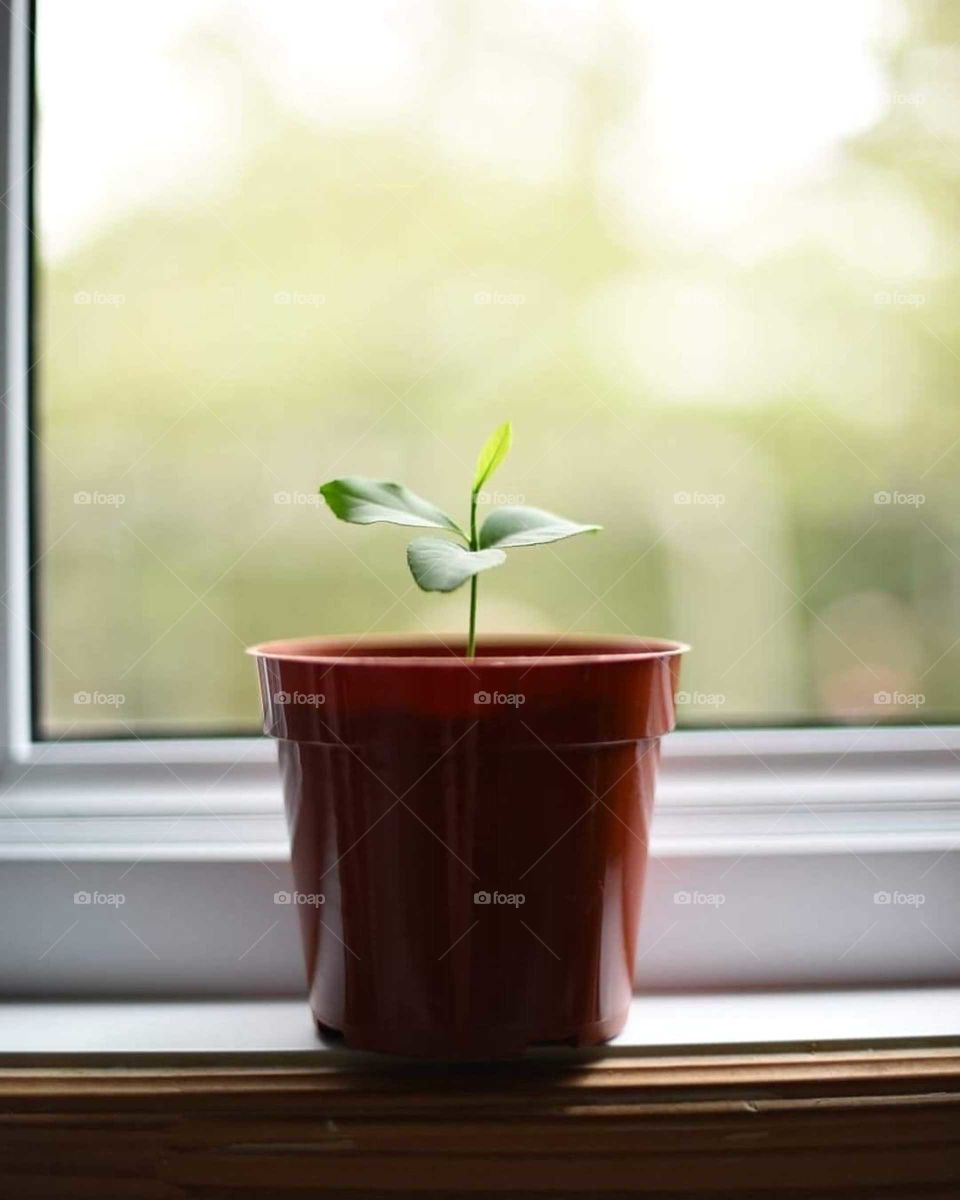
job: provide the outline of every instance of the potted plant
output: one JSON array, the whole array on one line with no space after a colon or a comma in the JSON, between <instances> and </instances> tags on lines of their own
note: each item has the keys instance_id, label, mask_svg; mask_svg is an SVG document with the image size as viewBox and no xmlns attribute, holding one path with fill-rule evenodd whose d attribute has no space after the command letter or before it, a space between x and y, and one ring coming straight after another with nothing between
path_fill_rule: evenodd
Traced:
<instances>
[{"instance_id":1,"label":"potted plant","mask_svg":"<svg viewBox=\"0 0 960 1200\"><path fill-rule=\"evenodd\" d=\"M505 424L484 444L473 480L467 531L436 507L399 484L352 477L326 482L319 490L337 518L359 524L387 522L442 531L413 539L407 551L409 567L420 589L445 592L471 583L467 638L318 637L255 646L266 732L277 739L312 1012L322 1031L337 1032L353 1047L411 1055L475 1059L513 1056L534 1043L596 1044L618 1033L628 1013L660 740L672 727L682 643L643 638L510 636L476 640L478 574L504 563L506 551L597 530L528 506L495 507L478 526L480 491L510 449L511 427Z\"/></svg>"}]
</instances>

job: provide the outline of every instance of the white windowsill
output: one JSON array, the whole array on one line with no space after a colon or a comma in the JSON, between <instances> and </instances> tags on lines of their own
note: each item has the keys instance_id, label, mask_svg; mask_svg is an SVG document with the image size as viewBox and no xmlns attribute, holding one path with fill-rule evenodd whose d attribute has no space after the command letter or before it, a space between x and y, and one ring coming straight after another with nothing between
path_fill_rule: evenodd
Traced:
<instances>
[{"instance_id":1,"label":"white windowsill","mask_svg":"<svg viewBox=\"0 0 960 1200\"><path fill-rule=\"evenodd\" d=\"M608 1053L687 1048L694 1050L765 1044L809 1046L828 1042L876 1045L887 1041L960 1038L960 986L739 993L651 994L636 996L625 1032L607 1046ZM93 1055L116 1063L137 1055L248 1054L297 1053L344 1063L366 1057L318 1039L305 999L273 999L250 1001L156 1001L7 1003L0 1006L0 1060L51 1057L61 1060Z\"/></svg>"},{"instance_id":2,"label":"white windowsill","mask_svg":"<svg viewBox=\"0 0 960 1200\"><path fill-rule=\"evenodd\" d=\"M681 732L666 737L657 800L653 850L654 856L822 853L949 852L960 844L960 742L956 729L878 729ZM266 739L156 743L83 743L42 746L3 772L0 820L0 861L286 861L287 842L274 744Z\"/></svg>"},{"instance_id":3,"label":"white windowsill","mask_svg":"<svg viewBox=\"0 0 960 1200\"><path fill-rule=\"evenodd\" d=\"M665 740L638 954L638 986L658 989L960 985L960 947L954 914L960 910L960 766L958 730L887 730L678 733ZM273 894L292 888L275 748L265 741L157 744L146 761L125 761L128 746L89 743L52 749L49 759L9 767L0 822L0 903L18 917L0 930L0 988L9 998L139 996L159 1001L185 995L245 998L301 992L304 971L294 911L276 907ZM74 893L95 890L126 895L121 911L75 907ZM678 895L722 893L722 908L682 906ZM920 906L879 904L876 893L922 895Z\"/></svg>"}]
</instances>

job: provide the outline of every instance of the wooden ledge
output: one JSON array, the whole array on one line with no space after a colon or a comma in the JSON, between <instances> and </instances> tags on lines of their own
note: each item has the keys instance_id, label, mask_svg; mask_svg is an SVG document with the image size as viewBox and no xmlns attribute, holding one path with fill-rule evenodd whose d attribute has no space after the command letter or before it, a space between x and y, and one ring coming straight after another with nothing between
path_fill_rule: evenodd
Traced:
<instances>
[{"instance_id":1,"label":"wooden ledge","mask_svg":"<svg viewBox=\"0 0 960 1200\"><path fill-rule=\"evenodd\" d=\"M960 1197L960 1046L615 1056L584 1062L528 1060L508 1065L328 1065L262 1060L250 1065L0 1066L0 1194L18 1199L220 1197L371 1196L512 1194L749 1197L951 1197Z\"/></svg>"}]
</instances>

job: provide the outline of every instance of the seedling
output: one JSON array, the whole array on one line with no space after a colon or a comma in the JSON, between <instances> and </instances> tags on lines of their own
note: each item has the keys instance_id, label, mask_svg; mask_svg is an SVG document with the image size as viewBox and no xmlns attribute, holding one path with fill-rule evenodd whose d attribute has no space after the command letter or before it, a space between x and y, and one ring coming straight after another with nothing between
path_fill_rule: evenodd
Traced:
<instances>
[{"instance_id":1,"label":"seedling","mask_svg":"<svg viewBox=\"0 0 960 1200\"><path fill-rule=\"evenodd\" d=\"M453 537L416 537L407 548L407 563L417 585L424 591L451 592L470 580L470 600L467 657L476 656L477 575L506 561L505 549L553 542L582 533L598 531L602 526L579 524L537 508L513 505L494 508L478 529L477 512L481 489L504 459L511 446L512 430L509 422L500 426L487 440L478 457L470 495L469 534L440 509L400 484L354 476L335 479L320 486L319 492L338 519L358 524L384 523L440 529Z\"/></svg>"}]
</instances>

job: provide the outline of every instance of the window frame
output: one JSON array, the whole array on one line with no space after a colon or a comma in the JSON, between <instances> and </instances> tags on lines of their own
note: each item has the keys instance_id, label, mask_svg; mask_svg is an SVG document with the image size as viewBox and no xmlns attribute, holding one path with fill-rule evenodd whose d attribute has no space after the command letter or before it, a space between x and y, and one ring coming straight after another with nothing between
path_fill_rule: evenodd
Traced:
<instances>
[{"instance_id":1,"label":"window frame","mask_svg":"<svg viewBox=\"0 0 960 1200\"><path fill-rule=\"evenodd\" d=\"M33 739L34 685L32 666L30 524L33 502L29 469L32 191L31 134L34 5L27 0L0 6L0 54L8 64L0 97L0 120L7 134L2 183L3 405L0 409L0 479L6 504L0 528L0 752L0 896L12 911L45 912L64 864L108 878L141 866L161 904L149 928L161 937L167 925L188 927L197 911L207 913L206 933L245 945L274 919L269 893L283 886L288 868L274 748L262 737L38 742ZM724 863L747 864L748 887L769 921L792 901L777 888L788 860L811 913L802 972L789 945L745 971L705 968L700 934L657 958L658 921L667 926L661 904L647 945L657 987L744 983L770 986L804 979L822 984L960 979L960 954L944 942L914 956L908 932L893 934L854 968L838 963L834 945L818 938L818 930L849 923L838 856L851 854L878 878L911 873L927 862L960 866L960 725L741 729L677 732L665 740L652 858L690 886L711 890ZM302 988L298 941L290 918L263 954L245 953L211 962L203 941L184 939L176 970L166 975L142 953L150 934L118 944L115 930L89 923L76 950L97 968L78 974L67 961L60 970L28 940L7 945L0 976L12 993L155 994L183 991L253 994Z\"/></svg>"}]
</instances>

